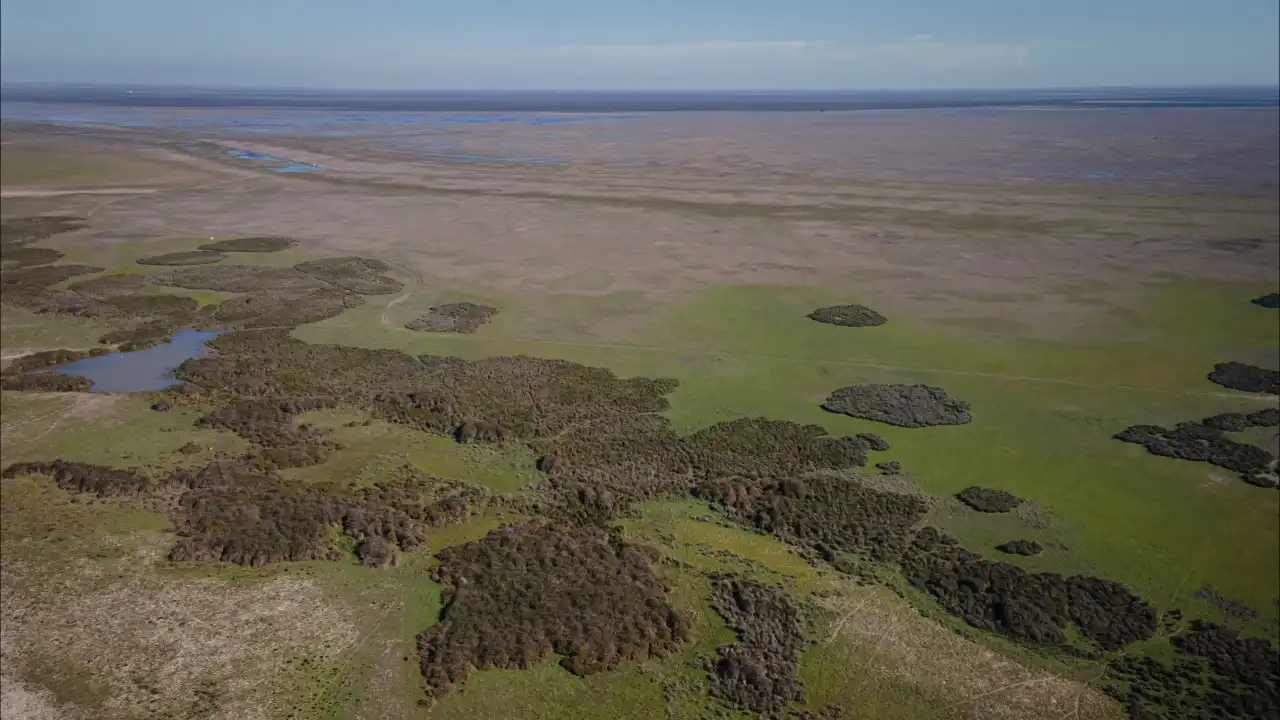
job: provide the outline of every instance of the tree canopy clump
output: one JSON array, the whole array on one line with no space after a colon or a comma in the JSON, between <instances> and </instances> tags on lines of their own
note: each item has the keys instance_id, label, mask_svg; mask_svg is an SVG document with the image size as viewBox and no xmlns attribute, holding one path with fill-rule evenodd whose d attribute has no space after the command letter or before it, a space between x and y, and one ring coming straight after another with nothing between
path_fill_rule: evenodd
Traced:
<instances>
[{"instance_id":1,"label":"tree canopy clump","mask_svg":"<svg viewBox=\"0 0 1280 720\"><path fill-rule=\"evenodd\" d=\"M1250 414L1228 413L1205 418L1201 423L1189 422L1180 423L1172 429L1151 425L1139 425L1131 426L1113 436L1116 440L1142 445L1150 454L1184 460L1206 462L1239 473L1243 480L1259 487L1279 487L1280 481L1276 472L1274 455L1262 448L1248 443L1238 442L1226 436L1226 432L1242 430L1254 426L1274 426L1279 414L1273 408Z\"/></svg>"},{"instance_id":2,"label":"tree canopy clump","mask_svg":"<svg viewBox=\"0 0 1280 720\"><path fill-rule=\"evenodd\" d=\"M770 533L787 542L810 548L827 561L835 561L841 553L858 552L882 560L895 558L910 543L913 527L928 510L923 500L911 495L876 490L839 475L818 473L802 478L790 477L757 479L745 477L720 478L703 483L694 490L695 496L719 508L730 520L761 531Z\"/></svg>"},{"instance_id":3,"label":"tree canopy clump","mask_svg":"<svg viewBox=\"0 0 1280 720\"><path fill-rule=\"evenodd\" d=\"M145 265L175 266L215 264L227 258L224 253L202 249L201 250L174 252L153 256L143 257L136 260L136 264Z\"/></svg>"},{"instance_id":4,"label":"tree canopy clump","mask_svg":"<svg viewBox=\"0 0 1280 720\"><path fill-rule=\"evenodd\" d=\"M827 411L904 427L914 428L931 426L967 424L972 421L968 402L949 397L944 389L926 385L868 384L845 387L833 391L821 406Z\"/></svg>"},{"instance_id":5,"label":"tree canopy clump","mask_svg":"<svg viewBox=\"0 0 1280 720\"><path fill-rule=\"evenodd\" d=\"M497 309L490 306L466 302L432 306L427 313L405 325L407 329L418 331L439 332L452 332L470 334L474 333L498 313Z\"/></svg>"},{"instance_id":6,"label":"tree canopy clump","mask_svg":"<svg viewBox=\"0 0 1280 720\"><path fill-rule=\"evenodd\" d=\"M808 317L820 323L831 324L849 327L866 327L883 325L887 322L886 318L878 312L870 308L860 305L849 304L821 308L809 313Z\"/></svg>"},{"instance_id":7,"label":"tree canopy clump","mask_svg":"<svg viewBox=\"0 0 1280 720\"><path fill-rule=\"evenodd\" d=\"M1121 656L1111 662L1104 690L1121 704L1132 718L1193 718L1211 720L1233 720L1237 718L1271 718L1280 716L1280 654L1268 639L1242 636L1235 630L1204 620L1195 620L1187 632L1174 636L1171 641L1175 652L1170 660L1138 656Z\"/></svg>"},{"instance_id":8,"label":"tree canopy clump","mask_svg":"<svg viewBox=\"0 0 1280 720\"><path fill-rule=\"evenodd\" d=\"M783 717L786 705L805 700L804 686L799 676L799 659L806 645L799 612L783 592L755 581L728 574L712 575L711 606L739 636L737 641L719 648L715 657L705 662L712 679L711 694L741 708L766 717Z\"/></svg>"},{"instance_id":9,"label":"tree canopy clump","mask_svg":"<svg viewBox=\"0 0 1280 720\"><path fill-rule=\"evenodd\" d=\"M1082 575L1066 578L1054 573L1031 573L1011 564L993 561L957 546L954 540L930 527L921 529L899 563L911 584L933 596L942 607L975 628L1001 633L1032 644L1062 645L1066 640L1065 630L1070 624L1104 650L1114 650L1151 637L1156 629L1156 617L1148 603L1117 582Z\"/></svg>"},{"instance_id":10,"label":"tree canopy clump","mask_svg":"<svg viewBox=\"0 0 1280 720\"><path fill-rule=\"evenodd\" d=\"M573 674L584 676L613 669L621 662L669 654L688 638L688 620L665 600L667 589L649 568L657 553L625 543L617 536L592 527L557 529L545 526L510 526L491 533L486 538L441 551L432 578L446 586L443 605L438 622L418 636L418 655L430 698L438 698L479 668L528 668L555 653L563 656L561 664Z\"/></svg>"},{"instance_id":11,"label":"tree canopy clump","mask_svg":"<svg viewBox=\"0 0 1280 720\"><path fill-rule=\"evenodd\" d=\"M975 510L987 513L1002 513L1009 512L1017 508L1023 501L1012 494L1002 490L972 486L957 493L956 498Z\"/></svg>"},{"instance_id":12,"label":"tree canopy clump","mask_svg":"<svg viewBox=\"0 0 1280 720\"><path fill-rule=\"evenodd\" d=\"M278 252L289 249L297 245L297 240L285 237L275 236L248 236L221 240L199 246L200 250L223 252Z\"/></svg>"},{"instance_id":13,"label":"tree canopy clump","mask_svg":"<svg viewBox=\"0 0 1280 720\"><path fill-rule=\"evenodd\" d=\"M1213 371L1208 375L1208 380L1228 388L1248 392L1262 393L1275 395L1280 393L1280 370L1267 369L1234 361L1216 364Z\"/></svg>"}]
</instances>

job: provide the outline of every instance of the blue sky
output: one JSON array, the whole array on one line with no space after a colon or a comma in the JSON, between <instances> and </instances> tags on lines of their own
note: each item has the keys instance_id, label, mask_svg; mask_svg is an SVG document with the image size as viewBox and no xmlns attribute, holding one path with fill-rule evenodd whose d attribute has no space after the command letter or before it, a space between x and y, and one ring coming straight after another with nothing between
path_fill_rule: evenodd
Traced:
<instances>
[{"instance_id":1,"label":"blue sky","mask_svg":"<svg viewBox=\"0 0 1280 720\"><path fill-rule=\"evenodd\" d=\"M0 5L0 77L6 81L447 89L872 89L981 88L1115 85L1277 84L1280 8L1274 0L632 0L96 0L4 0Z\"/></svg>"}]
</instances>

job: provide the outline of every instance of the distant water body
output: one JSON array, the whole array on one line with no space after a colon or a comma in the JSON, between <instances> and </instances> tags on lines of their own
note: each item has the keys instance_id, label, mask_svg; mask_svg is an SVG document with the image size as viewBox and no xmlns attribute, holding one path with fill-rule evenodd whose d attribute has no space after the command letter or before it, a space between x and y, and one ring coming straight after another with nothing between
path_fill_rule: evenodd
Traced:
<instances>
[{"instance_id":1,"label":"distant water body","mask_svg":"<svg viewBox=\"0 0 1280 720\"><path fill-rule=\"evenodd\" d=\"M698 111L737 111L741 112L798 111L914 110L991 107L1098 108L1280 109L1280 87L1144 88L1110 88L955 91L748 92L498 92L486 91L464 92L292 90L149 87L61 86L20 84L0 87L0 102L145 108L248 108L303 109L354 112L521 112L618 113Z\"/></svg>"}]
</instances>

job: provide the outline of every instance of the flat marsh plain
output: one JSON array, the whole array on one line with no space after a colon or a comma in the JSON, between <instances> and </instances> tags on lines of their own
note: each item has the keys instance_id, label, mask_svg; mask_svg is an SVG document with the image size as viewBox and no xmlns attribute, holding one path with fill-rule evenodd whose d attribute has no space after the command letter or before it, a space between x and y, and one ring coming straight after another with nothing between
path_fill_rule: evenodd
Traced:
<instances>
[{"instance_id":1,"label":"flat marsh plain","mask_svg":"<svg viewBox=\"0 0 1280 720\"><path fill-rule=\"evenodd\" d=\"M348 294L314 321L235 325L285 340L467 360L517 355L604 368L620 378L675 378L660 414L681 438L743 417L819 425L835 438L875 432L890 445L863 467L808 467L866 489L921 499L912 528L935 526L970 551L1029 572L1111 579L1147 603L1158 627L1119 650L1072 624L1061 643L978 629L908 577L905 565L850 548L825 551L798 534L743 522L695 462L685 486L658 476L653 491L589 485L559 442L606 413L544 431L542 420L577 391L532 399L528 416L464 417L484 442L458 443L435 421L408 422L423 404L342 394L347 375L317 379L254 355L256 346L214 342L227 367L278 367L291 396L336 396L288 411L282 430L200 419L229 403L262 399L231 371L193 395L3 391L1 464L62 460L145 472L155 481L253 455L283 437L320 455L260 470L300 498L338 488L348 499L393 478L466 500L464 511L398 536L355 533L350 513L324 527L320 553L248 562L170 553L195 535L194 481L133 494L81 492L34 471L1 482L3 712L5 718L683 718L781 716L872 718L1119 718L1132 711L1111 668L1122 658L1180 659L1176 641L1199 619L1280 645L1280 494L1212 464L1158 456L1111 437L1132 425L1162 425L1277 407L1276 396L1230 390L1206 379L1218 362L1280 368L1280 311L1249 302L1280 285L1276 110L1116 110L448 116L211 109L146 111L147 122L4 123L2 218L78 217L77 226L24 245L61 252L53 264L101 268L48 285L46 296L99 276L138 275L136 294L189 298L182 318L207 325L225 303L255 304L262 289L167 279L167 273L237 265L303 274L309 261L355 256L380 261L376 270L309 271ZM575 563L656 587L674 618L655 628L633 615L581 621L599 637L557 640L523 662L499 638L463 636L483 598L526 598L561 582L531 573L525 595L473 568L516 573L501 561L502 543L536 542L541 524L584 543ZM714 609L720 573L777 589L798 614L803 651L764 675L800 682L804 699L769 707L734 698L716 654L751 637ZM867 383L934 385L970 404L971 424L906 429L822 410L832 390ZM46 349L88 350L121 324L121 315L57 312L6 285L0 334L5 364ZM210 266L157 266L137 261L242 236L296 240L275 252L231 252ZM475 302L499 311L473 333L425 333L404 327L440 304ZM846 303L868 305L889 319L878 327L839 327L809 320L812 309ZM953 498L970 485L1007 490L1025 501L1014 513L976 513ZM442 638L476 647L473 668L436 682L426 676ZM590 618L611 600L587 593L557 610ZM1277 454L1275 426L1229 436ZM1002 555L995 546L1023 538L1046 548L1037 556ZM875 462L900 461L901 474L879 474ZM375 539L399 560L377 563ZM603 643L600 669L581 670ZM285 523L269 512L245 526Z\"/></svg>"}]
</instances>

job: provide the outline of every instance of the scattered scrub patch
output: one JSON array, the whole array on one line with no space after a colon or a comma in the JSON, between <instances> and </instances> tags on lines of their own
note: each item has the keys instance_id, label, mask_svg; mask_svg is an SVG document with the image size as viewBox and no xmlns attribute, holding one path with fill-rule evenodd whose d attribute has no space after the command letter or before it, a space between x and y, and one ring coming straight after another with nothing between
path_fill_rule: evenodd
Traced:
<instances>
[{"instance_id":1,"label":"scattered scrub patch","mask_svg":"<svg viewBox=\"0 0 1280 720\"><path fill-rule=\"evenodd\" d=\"M42 351L26 355L13 359L6 368L6 372L22 372L74 362L85 358L103 356L111 352L104 348L94 348L87 350L72 350L62 349Z\"/></svg>"},{"instance_id":2,"label":"scattered scrub patch","mask_svg":"<svg viewBox=\"0 0 1280 720\"><path fill-rule=\"evenodd\" d=\"M133 273L118 273L104 275L75 282L67 287L68 291L96 297L107 297L124 294L143 289L148 283L148 279L145 275Z\"/></svg>"},{"instance_id":3,"label":"scattered scrub patch","mask_svg":"<svg viewBox=\"0 0 1280 720\"><path fill-rule=\"evenodd\" d=\"M841 388L833 392L821 406L827 411L904 427L918 427L967 424L972 421L967 402L949 397L942 388L923 385L868 384Z\"/></svg>"},{"instance_id":4,"label":"scattered scrub patch","mask_svg":"<svg viewBox=\"0 0 1280 720\"><path fill-rule=\"evenodd\" d=\"M201 249L202 250L176 252L136 259L137 264L144 265L175 266L192 265L203 265L216 263L226 259L226 255L220 252Z\"/></svg>"},{"instance_id":5,"label":"scattered scrub patch","mask_svg":"<svg viewBox=\"0 0 1280 720\"><path fill-rule=\"evenodd\" d=\"M818 322L850 327L864 327L884 325L888 320L876 311L864 306L851 304L820 308L809 313L808 317Z\"/></svg>"},{"instance_id":6,"label":"scattered scrub patch","mask_svg":"<svg viewBox=\"0 0 1280 720\"><path fill-rule=\"evenodd\" d=\"M0 376L0 389L11 391L68 392L86 392L92 387L93 381L89 378L53 372L41 372L32 374L6 373Z\"/></svg>"},{"instance_id":7,"label":"scattered scrub patch","mask_svg":"<svg viewBox=\"0 0 1280 720\"><path fill-rule=\"evenodd\" d=\"M0 245L0 266L6 269L50 264L63 256L61 252L47 248L35 248L18 246L12 247Z\"/></svg>"},{"instance_id":8,"label":"scattered scrub patch","mask_svg":"<svg viewBox=\"0 0 1280 720\"><path fill-rule=\"evenodd\" d=\"M1267 408L1250 414L1238 413L1225 413L1205 418L1201 421L1202 425L1228 432L1238 432L1243 431L1250 427L1273 427L1280 426L1280 408Z\"/></svg>"},{"instance_id":9,"label":"scattered scrub patch","mask_svg":"<svg viewBox=\"0 0 1280 720\"><path fill-rule=\"evenodd\" d=\"M99 496L134 496L152 489L150 477L143 471L135 469L124 470L77 462L56 460L49 462L26 462L11 464L4 469L2 476L7 479L25 476L42 475L51 477L59 488L72 492L89 493Z\"/></svg>"},{"instance_id":10,"label":"scattered scrub patch","mask_svg":"<svg viewBox=\"0 0 1280 720\"><path fill-rule=\"evenodd\" d=\"M429 312L404 326L408 329L417 331L475 333L481 325L488 322L498 311L493 307L466 302L430 307Z\"/></svg>"},{"instance_id":11,"label":"scattered scrub patch","mask_svg":"<svg viewBox=\"0 0 1280 720\"><path fill-rule=\"evenodd\" d=\"M1280 394L1280 371L1266 369L1234 361L1216 364L1213 371L1207 377L1213 382L1228 388L1249 392L1272 394Z\"/></svg>"},{"instance_id":12,"label":"scattered scrub patch","mask_svg":"<svg viewBox=\"0 0 1280 720\"><path fill-rule=\"evenodd\" d=\"M381 260L350 256L303 262L295 265L295 269L321 281L350 292L365 295L391 294L401 289L403 284L395 280L382 276L392 268Z\"/></svg>"},{"instance_id":13,"label":"scattered scrub patch","mask_svg":"<svg viewBox=\"0 0 1280 720\"><path fill-rule=\"evenodd\" d=\"M1157 620L1149 604L1116 582L1080 575L1064 579L1055 573L1028 573L1015 565L987 560L956 545L954 540L929 527L919 530L908 552L902 556L901 564L910 584L932 595L942 607L977 628L1006 634L1016 639L1039 644L1062 644L1065 639L1064 629L1071 623L1104 650L1113 650L1154 635Z\"/></svg>"},{"instance_id":14,"label":"scattered scrub patch","mask_svg":"<svg viewBox=\"0 0 1280 720\"><path fill-rule=\"evenodd\" d=\"M738 642L720 647L715 658L707 661L706 666L711 672L711 694L743 709L768 717L784 717L783 709L792 702L802 702L805 697L803 684L799 677L799 658L806 645L798 611L782 592L754 581L726 574L718 574L711 577L712 592L711 606L739 636Z\"/></svg>"},{"instance_id":15,"label":"scattered scrub patch","mask_svg":"<svg viewBox=\"0 0 1280 720\"><path fill-rule=\"evenodd\" d=\"M1214 720L1241 718L1270 718L1280 716L1280 655L1267 639L1241 637L1231 629L1197 619L1188 632L1171 639L1176 653L1171 663L1149 657L1121 657L1112 662L1108 675L1113 680L1103 689L1127 708L1130 718L1203 718Z\"/></svg>"},{"instance_id":16,"label":"scattered scrub patch","mask_svg":"<svg viewBox=\"0 0 1280 720\"><path fill-rule=\"evenodd\" d=\"M902 471L902 466L900 462L895 460L882 462L876 464L876 468L886 475L899 475Z\"/></svg>"},{"instance_id":17,"label":"scattered scrub patch","mask_svg":"<svg viewBox=\"0 0 1280 720\"><path fill-rule=\"evenodd\" d=\"M480 540L442 551L432 577L447 587L439 622L418 636L418 653L430 700L445 694L477 668L528 668L555 653L563 656L561 664L573 674L584 675L611 670L624 660L663 656L675 650L688 636L688 621L665 601L666 589L649 568L657 553L629 545L597 528L580 528L563 531L545 527L506 527Z\"/></svg>"},{"instance_id":18,"label":"scattered scrub patch","mask_svg":"<svg viewBox=\"0 0 1280 720\"><path fill-rule=\"evenodd\" d=\"M1266 308L1276 309L1280 308L1280 293L1271 293L1253 299L1251 302L1256 305Z\"/></svg>"},{"instance_id":19,"label":"scattered scrub patch","mask_svg":"<svg viewBox=\"0 0 1280 720\"><path fill-rule=\"evenodd\" d=\"M910 543L913 525L927 512L924 501L914 496L876 490L835 474L815 474L802 479L792 478L762 480L742 477L711 480L696 488L695 495L719 508L730 520L774 535L784 541L811 548L827 561L834 562L841 553L859 552L880 560L895 557Z\"/></svg>"},{"instance_id":20,"label":"scattered scrub patch","mask_svg":"<svg viewBox=\"0 0 1280 720\"><path fill-rule=\"evenodd\" d=\"M956 494L957 499L977 511L989 513L1005 513L1016 509L1023 501L1012 494L1001 490L972 486L965 489Z\"/></svg>"},{"instance_id":21,"label":"scattered scrub patch","mask_svg":"<svg viewBox=\"0 0 1280 720\"><path fill-rule=\"evenodd\" d=\"M46 239L55 235L89 227L84 218L62 215L27 217L11 218L0 222L0 247L20 247Z\"/></svg>"},{"instance_id":22,"label":"scattered scrub patch","mask_svg":"<svg viewBox=\"0 0 1280 720\"><path fill-rule=\"evenodd\" d=\"M1196 598L1204 600L1215 606L1227 616L1238 620L1247 621L1256 619L1257 615L1256 611L1244 603L1224 597L1210 586L1206 585L1197 589L1194 594Z\"/></svg>"},{"instance_id":23,"label":"scattered scrub patch","mask_svg":"<svg viewBox=\"0 0 1280 720\"><path fill-rule=\"evenodd\" d=\"M1043 548L1041 544L1035 541L1027 540L1013 540L996 546L996 550L1008 554L1027 556L1033 556L1038 555L1043 552Z\"/></svg>"},{"instance_id":24,"label":"scattered scrub patch","mask_svg":"<svg viewBox=\"0 0 1280 720\"><path fill-rule=\"evenodd\" d=\"M1150 454L1185 460L1205 462L1239 473L1246 482L1263 487L1276 487L1280 484L1277 480L1273 456L1268 451L1251 444L1237 442L1226 436L1224 427L1267 426L1276 419L1274 410L1264 410L1250 415L1226 414L1206 418L1202 423L1184 422L1172 429L1151 425L1134 425L1113 436L1117 440L1142 445Z\"/></svg>"},{"instance_id":25,"label":"scattered scrub patch","mask_svg":"<svg viewBox=\"0 0 1280 720\"><path fill-rule=\"evenodd\" d=\"M104 269L100 267L75 264L67 265L47 265L0 270L0 290L5 302L34 309L38 312L50 312L64 305L68 306L68 314L85 314L74 311L78 306L70 299L60 298L71 293L50 293L51 297L47 298L42 297L48 287L80 275L100 272Z\"/></svg>"},{"instance_id":26,"label":"scattered scrub patch","mask_svg":"<svg viewBox=\"0 0 1280 720\"><path fill-rule=\"evenodd\" d=\"M297 245L297 241L293 239L279 236L249 236L251 237L232 238L209 243L199 246L199 250L222 252L277 252L289 249Z\"/></svg>"}]
</instances>

